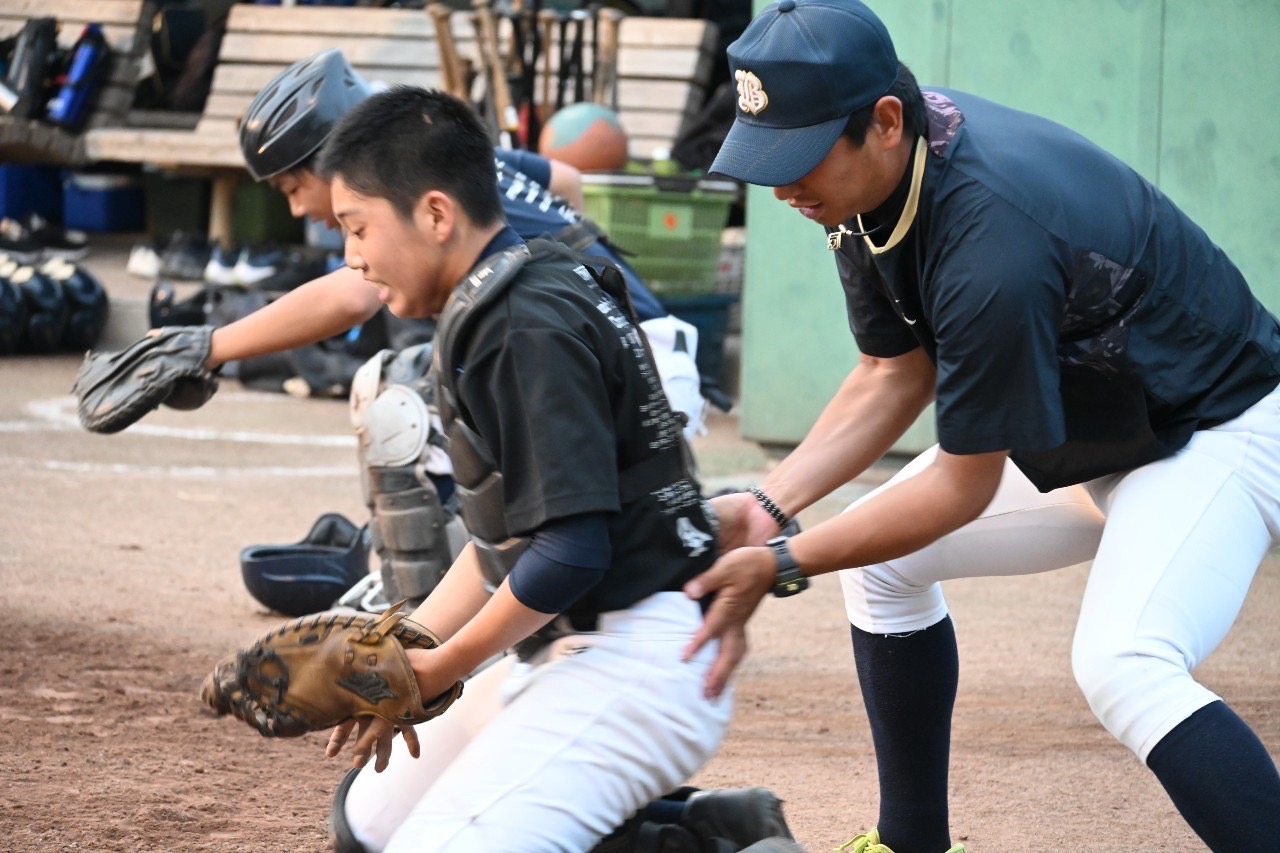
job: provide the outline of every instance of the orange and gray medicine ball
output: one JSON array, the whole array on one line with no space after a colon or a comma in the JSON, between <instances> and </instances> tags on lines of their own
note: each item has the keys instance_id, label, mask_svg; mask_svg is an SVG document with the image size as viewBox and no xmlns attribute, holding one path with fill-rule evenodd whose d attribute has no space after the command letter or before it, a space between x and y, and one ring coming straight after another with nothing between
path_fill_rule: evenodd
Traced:
<instances>
[{"instance_id":1,"label":"orange and gray medicine ball","mask_svg":"<svg viewBox=\"0 0 1280 853\"><path fill-rule=\"evenodd\" d=\"M608 108L596 104L583 102L567 106L553 114L544 126L539 137L539 154L569 164L584 172L622 170L628 163L628 139L616 113Z\"/></svg>"}]
</instances>

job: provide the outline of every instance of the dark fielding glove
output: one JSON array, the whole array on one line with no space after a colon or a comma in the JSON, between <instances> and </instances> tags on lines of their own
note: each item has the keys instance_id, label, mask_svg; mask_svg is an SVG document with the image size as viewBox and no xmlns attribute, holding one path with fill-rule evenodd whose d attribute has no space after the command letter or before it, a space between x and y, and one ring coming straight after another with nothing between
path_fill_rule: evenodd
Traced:
<instances>
[{"instance_id":1,"label":"dark fielding glove","mask_svg":"<svg viewBox=\"0 0 1280 853\"><path fill-rule=\"evenodd\" d=\"M100 433L114 433L126 428L162 404L177 409L188 410L198 408L212 397L219 385L216 374L204 366L210 352L213 326L174 326L160 328L121 351L110 353L88 353L78 373L71 392L77 397L79 421L87 430Z\"/></svg>"},{"instance_id":2,"label":"dark fielding glove","mask_svg":"<svg viewBox=\"0 0 1280 853\"><path fill-rule=\"evenodd\" d=\"M381 614L325 612L288 622L265 634L250 648L220 662L203 683L200 698L220 715L230 713L269 737L292 737L333 727L357 716L377 716L400 728L439 717L460 697L464 685L459 681L439 696L424 703L404 649L410 648L432 649L441 643L429 630L405 618L403 601Z\"/></svg>"}]
</instances>

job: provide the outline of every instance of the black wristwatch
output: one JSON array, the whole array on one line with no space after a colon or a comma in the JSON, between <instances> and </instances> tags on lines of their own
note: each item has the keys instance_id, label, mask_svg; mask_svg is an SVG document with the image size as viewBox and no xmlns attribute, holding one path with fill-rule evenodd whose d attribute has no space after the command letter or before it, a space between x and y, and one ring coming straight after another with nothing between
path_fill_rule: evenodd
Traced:
<instances>
[{"instance_id":1,"label":"black wristwatch","mask_svg":"<svg viewBox=\"0 0 1280 853\"><path fill-rule=\"evenodd\" d=\"M788 546L788 538L784 536L777 536L764 543L774 551L776 570L776 577L772 592L775 597L788 597L806 590L810 584L810 578L802 573Z\"/></svg>"}]
</instances>

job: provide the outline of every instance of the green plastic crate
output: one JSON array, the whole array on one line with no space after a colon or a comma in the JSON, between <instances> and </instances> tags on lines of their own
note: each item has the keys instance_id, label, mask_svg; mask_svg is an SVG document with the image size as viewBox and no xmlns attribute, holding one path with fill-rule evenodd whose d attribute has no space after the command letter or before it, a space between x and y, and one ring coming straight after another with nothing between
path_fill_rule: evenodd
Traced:
<instances>
[{"instance_id":1,"label":"green plastic crate","mask_svg":"<svg viewBox=\"0 0 1280 853\"><path fill-rule=\"evenodd\" d=\"M722 236L732 206L739 194L739 186L732 181L679 176L609 173L583 173L584 212L607 232L612 243L628 254L625 258L658 296L702 295L715 291Z\"/></svg>"}]
</instances>

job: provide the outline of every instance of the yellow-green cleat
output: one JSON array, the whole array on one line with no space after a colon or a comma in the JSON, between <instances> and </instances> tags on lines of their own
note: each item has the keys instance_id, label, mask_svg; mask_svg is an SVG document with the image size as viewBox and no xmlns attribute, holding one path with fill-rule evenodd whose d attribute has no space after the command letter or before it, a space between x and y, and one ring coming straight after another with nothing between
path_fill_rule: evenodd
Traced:
<instances>
[{"instance_id":1,"label":"yellow-green cleat","mask_svg":"<svg viewBox=\"0 0 1280 853\"><path fill-rule=\"evenodd\" d=\"M894 853L894 851L880 841L878 830L872 829L866 833L858 835L836 849L835 853ZM957 844L948 849L945 853L965 853L965 848L961 845Z\"/></svg>"}]
</instances>

